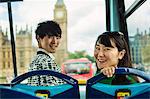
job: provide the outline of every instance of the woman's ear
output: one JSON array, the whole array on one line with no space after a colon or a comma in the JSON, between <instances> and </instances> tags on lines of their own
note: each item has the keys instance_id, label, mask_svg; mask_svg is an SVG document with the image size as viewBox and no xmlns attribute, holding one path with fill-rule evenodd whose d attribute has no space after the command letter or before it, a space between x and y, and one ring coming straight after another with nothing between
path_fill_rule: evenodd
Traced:
<instances>
[{"instance_id":1,"label":"woman's ear","mask_svg":"<svg viewBox=\"0 0 150 99\"><path fill-rule=\"evenodd\" d=\"M123 58L126 52L124 49L123 50L119 52L119 57L117 58L122 59Z\"/></svg>"}]
</instances>

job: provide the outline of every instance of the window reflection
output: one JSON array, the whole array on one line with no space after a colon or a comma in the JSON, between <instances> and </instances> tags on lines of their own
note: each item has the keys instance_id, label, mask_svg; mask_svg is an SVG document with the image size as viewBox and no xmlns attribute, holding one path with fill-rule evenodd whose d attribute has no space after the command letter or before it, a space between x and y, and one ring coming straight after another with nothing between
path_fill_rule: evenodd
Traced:
<instances>
[{"instance_id":1,"label":"window reflection","mask_svg":"<svg viewBox=\"0 0 150 99\"><path fill-rule=\"evenodd\" d=\"M72 63L70 64L65 64L65 73L69 75L83 74L88 74L90 71L90 67L88 63Z\"/></svg>"}]
</instances>

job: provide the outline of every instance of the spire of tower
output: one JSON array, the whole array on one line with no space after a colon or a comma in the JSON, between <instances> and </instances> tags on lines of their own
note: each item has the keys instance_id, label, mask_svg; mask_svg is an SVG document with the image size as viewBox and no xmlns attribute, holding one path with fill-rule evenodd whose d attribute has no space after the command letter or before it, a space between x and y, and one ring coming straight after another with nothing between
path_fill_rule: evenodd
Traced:
<instances>
[{"instance_id":1,"label":"spire of tower","mask_svg":"<svg viewBox=\"0 0 150 99\"><path fill-rule=\"evenodd\" d=\"M8 28L6 28L6 37L8 33Z\"/></svg>"},{"instance_id":2,"label":"spire of tower","mask_svg":"<svg viewBox=\"0 0 150 99\"><path fill-rule=\"evenodd\" d=\"M0 32L2 32L2 26L0 24Z\"/></svg>"},{"instance_id":3,"label":"spire of tower","mask_svg":"<svg viewBox=\"0 0 150 99\"><path fill-rule=\"evenodd\" d=\"M20 31L23 31L22 26L21 27Z\"/></svg>"},{"instance_id":4,"label":"spire of tower","mask_svg":"<svg viewBox=\"0 0 150 99\"><path fill-rule=\"evenodd\" d=\"M32 27L33 26L30 27L31 33L32 35L32 30L33 32Z\"/></svg>"},{"instance_id":5,"label":"spire of tower","mask_svg":"<svg viewBox=\"0 0 150 99\"><path fill-rule=\"evenodd\" d=\"M17 33L17 26L16 24L15 29L16 35Z\"/></svg>"},{"instance_id":6,"label":"spire of tower","mask_svg":"<svg viewBox=\"0 0 150 99\"><path fill-rule=\"evenodd\" d=\"M139 34L139 28L137 28L137 34Z\"/></svg>"},{"instance_id":7,"label":"spire of tower","mask_svg":"<svg viewBox=\"0 0 150 99\"><path fill-rule=\"evenodd\" d=\"M28 24L26 24L26 31L28 31Z\"/></svg>"},{"instance_id":8,"label":"spire of tower","mask_svg":"<svg viewBox=\"0 0 150 99\"><path fill-rule=\"evenodd\" d=\"M147 31L145 29L144 34L145 35L147 35Z\"/></svg>"},{"instance_id":9,"label":"spire of tower","mask_svg":"<svg viewBox=\"0 0 150 99\"><path fill-rule=\"evenodd\" d=\"M56 5L57 5L59 6L64 5L64 1L62 0L57 0Z\"/></svg>"}]
</instances>

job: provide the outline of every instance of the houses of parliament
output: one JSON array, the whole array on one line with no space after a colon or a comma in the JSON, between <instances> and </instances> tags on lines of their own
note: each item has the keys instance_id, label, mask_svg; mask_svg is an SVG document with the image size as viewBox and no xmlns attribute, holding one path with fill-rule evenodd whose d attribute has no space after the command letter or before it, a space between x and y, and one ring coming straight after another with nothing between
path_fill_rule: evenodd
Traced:
<instances>
[{"instance_id":1,"label":"houses of parliament","mask_svg":"<svg viewBox=\"0 0 150 99\"><path fill-rule=\"evenodd\" d=\"M34 47L32 43L33 42L32 37L32 29L29 29L27 25L25 30L22 29L18 30L16 25L14 32L16 35L15 44L16 42L16 58L18 75L22 74L28 71L28 68L29 64L36 53L37 47ZM4 30L2 30L2 26L0 24L0 83L6 83L10 82L13 78L14 75L13 70L12 53L11 47L11 43L8 37L8 29ZM56 4L55 2L54 13L54 18L53 20L57 21L59 23L62 30L62 39L60 44L55 54L57 64L61 65L60 64L67 58L67 12L66 7L63 1L64 0L57 0Z\"/></svg>"}]
</instances>

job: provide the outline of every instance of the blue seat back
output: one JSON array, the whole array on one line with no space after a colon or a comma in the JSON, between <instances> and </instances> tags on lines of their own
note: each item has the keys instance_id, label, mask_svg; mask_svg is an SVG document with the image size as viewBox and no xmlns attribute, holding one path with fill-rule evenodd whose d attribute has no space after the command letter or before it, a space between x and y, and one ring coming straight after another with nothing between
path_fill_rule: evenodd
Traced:
<instances>
[{"instance_id":1,"label":"blue seat back","mask_svg":"<svg viewBox=\"0 0 150 99\"><path fill-rule=\"evenodd\" d=\"M12 89L12 88L8 86L4 86L0 85L0 99L9 99L13 98L14 99L22 99L20 98L29 99L40 99L40 98L35 96L31 94L29 94L23 91L15 90L17 89Z\"/></svg>"},{"instance_id":2,"label":"blue seat back","mask_svg":"<svg viewBox=\"0 0 150 99\"><path fill-rule=\"evenodd\" d=\"M47 94L49 98L75 98L79 99L80 98L79 91L78 81L69 76L53 71L47 70L40 70L38 71L34 71L26 73L17 77L13 80L12 79L11 86L11 87L6 86L4 87L5 86L0 86L1 94L2 94L2 98L17 98L15 97L22 98L26 98L24 97L30 98L31 95L31 98L39 98L39 93L40 95L40 96ZM22 84L19 83L21 82L29 77L34 76L36 75L49 75L57 77L65 81L66 83L66 84L54 86L33 86ZM44 93L47 92L49 93ZM6 94L9 93L11 94ZM23 94L20 94L21 93Z\"/></svg>"},{"instance_id":3,"label":"blue seat back","mask_svg":"<svg viewBox=\"0 0 150 99\"><path fill-rule=\"evenodd\" d=\"M147 74L141 71L135 69L127 68L118 68L117 70L116 68L115 74L131 74L139 76L143 78L144 80L145 78L145 82L141 83L132 84L128 85L111 85L99 83L100 80L107 78L107 77L102 74L100 74L92 78L87 81L86 90L86 98L89 99L102 98L102 99L106 98L104 99L110 98L108 99L116 98L116 92L119 90L126 90L130 91L131 94L130 94L129 98L132 99L149 99L150 95L150 76Z\"/></svg>"}]
</instances>

